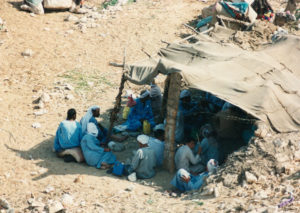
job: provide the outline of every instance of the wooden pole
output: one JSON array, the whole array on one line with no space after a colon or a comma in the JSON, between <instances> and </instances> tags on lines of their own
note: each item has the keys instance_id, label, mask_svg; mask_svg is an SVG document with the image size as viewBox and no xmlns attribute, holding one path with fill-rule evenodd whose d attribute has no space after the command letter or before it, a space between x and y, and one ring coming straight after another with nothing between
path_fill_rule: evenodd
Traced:
<instances>
[{"instance_id":1,"label":"wooden pole","mask_svg":"<svg viewBox=\"0 0 300 213\"><path fill-rule=\"evenodd\" d=\"M108 130L108 134L107 137L106 142L109 142L110 137L112 133L112 129L114 124L114 121L118 120L117 119L118 111L119 113L121 106L121 97L124 87L125 81L126 83L125 72L126 54L126 50L124 47L123 65L123 69L121 81L118 94L116 97L116 99L114 107L110 115L110 125Z\"/></svg>"},{"instance_id":2,"label":"wooden pole","mask_svg":"<svg viewBox=\"0 0 300 213\"><path fill-rule=\"evenodd\" d=\"M165 144L164 159L165 159L164 163L164 167L172 174L175 170L174 155L175 157L175 142L176 120L179 101L179 97L181 88L181 75L178 73L173 73L171 74L170 75L170 81L168 91L167 112L166 120L167 120L165 131Z\"/></svg>"}]
</instances>

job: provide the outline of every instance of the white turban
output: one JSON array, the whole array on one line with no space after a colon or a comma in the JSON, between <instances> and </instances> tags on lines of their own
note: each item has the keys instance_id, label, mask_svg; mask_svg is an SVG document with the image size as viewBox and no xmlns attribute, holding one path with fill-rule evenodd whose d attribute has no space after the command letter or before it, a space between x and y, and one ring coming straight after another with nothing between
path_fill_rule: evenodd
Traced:
<instances>
[{"instance_id":1,"label":"white turban","mask_svg":"<svg viewBox=\"0 0 300 213\"><path fill-rule=\"evenodd\" d=\"M141 97L139 98L147 98L145 97L150 96L150 92L147 90L139 96Z\"/></svg>"},{"instance_id":2,"label":"white turban","mask_svg":"<svg viewBox=\"0 0 300 213\"><path fill-rule=\"evenodd\" d=\"M142 145L148 144L149 138L149 136L145 135L140 135L137 137L137 141L142 144L144 144Z\"/></svg>"},{"instance_id":3,"label":"white turban","mask_svg":"<svg viewBox=\"0 0 300 213\"><path fill-rule=\"evenodd\" d=\"M159 87L157 85L153 84L152 86L151 84L150 95L152 97L161 97L162 96L161 91Z\"/></svg>"},{"instance_id":4,"label":"white turban","mask_svg":"<svg viewBox=\"0 0 300 213\"><path fill-rule=\"evenodd\" d=\"M209 173L212 174L216 172L218 168L218 161L217 161L214 159L210 159L207 164L207 168Z\"/></svg>"},{"instance_id":5,"label":"white turban","mask_svg":"<svg viewBox=\"0 0 300 213\"><path fill-rule=\"evenodd\" d=\"M88 109L88 110L84 116L81 121L83 135L87 130L87 126L89 122L93 115L92 111L97 110L95 109L100 109L100 107L96 105L92 106Z\"/></svg>"},{"instance_id":6,"label":"white turban","mask_svg":"<svg viewBox=\"0 0 300 213\"><path fill-rule=\"evenodd\" d=\"M181 91L180 95L180 99L191 96L191 94L189 90L184 90L182 91Z\"/></svg>"},{"instance_id":7,"label":"white turban","mask_svg":"<svg viewBox=\"0 0 300 213\"><path fill-rule=\"evenodd\" d=\"M87 133L93 135L93 136L97 136L98 134L98 130L95 124L90 122L90 123L87 124Z\"/></svg>"}]
</instances>

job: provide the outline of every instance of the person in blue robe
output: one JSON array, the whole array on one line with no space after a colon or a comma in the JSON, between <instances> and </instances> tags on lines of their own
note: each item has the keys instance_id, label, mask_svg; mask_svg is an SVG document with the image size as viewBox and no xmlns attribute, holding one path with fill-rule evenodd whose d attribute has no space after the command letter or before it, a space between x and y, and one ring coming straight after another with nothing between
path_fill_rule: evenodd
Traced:
<instances>
[{"instance_id":1,"label":"person in blue robe","mask_svg":"<svg viewBox=\"0 0 300 213\"><path fill-rule=\"evenodd\" d=\"M82 138L82 130L81 126L76 120L76 110L74 109L69 109L67 113L67 119L61 122L56 132L56 134L54 142L54 151L57 152L62 152L63 150L78 147L80 146L80 142Z\"/></svg>"},{"instance_id":2,"label":"person in blue robe","mask_svg":"<svg viewBox=\"0 0 300 213\"><path fill-rule=\"evenodd\" d=\"M185 170L186 169L179 169L176 174L173 178L171 182L171 186L172 185L176 188L182 192L184 192L194 190L199 190L202 186L206 177L207 177L211 174L216 172L218 166L218 162L216 160L212 159L207 163L207 167L208 171L206 171L198 175L193 175Z\"/></svg>"},{"instance_id":3,"label":"person in blue robe","mask_svg":"<svg viewBox=\"0 0 300 213\"><path fill-rule=\"evenodd\" d=\"M100 147L100 142L97 138L98 132L97 126L93 123L88 123L87 128L87 134L82 138L81 143L81 147L83 155L87 164L94 167L99 168L106 169L108 168L115 163L116 159L116 157L108 148L104 148Z\"/></svg>"},{"instance_id":4,"label":"person in blue robe","mask_svg":"<svg viewBox=\"0 0 300 213\"><path fill-rule=\"evenodd\" d=\"M155 125L154 116L153 116L150 97L150 92L147 90L141 94L140 98L136 98L136 105L131 108L127 121L122 125L126 125L126 129L130 131L136 131L143 127L143 121L146 120L150 123L152 129Z\"/></svg>"},{"instance_id":5,"label":"person in blue robe","mask_svg":"<svg viewBox=\"0 0 300 213\"><path fill-rule=\"evenodd\" d=\"M122 137L120 137L116 135L110 135L109 139L108 136L108 130L99 123L96 119L96 118L100 117L100 107L96 105L90 107L80 122L82 127L82 134L85 135L87 134L87 127L88 123L94 123L97 129L98 134L96 136L100 142L101 145L105 145L109 140L108 139L119 142L123 141L128 138L126 136Z\"/></svg>"}]
</instances>

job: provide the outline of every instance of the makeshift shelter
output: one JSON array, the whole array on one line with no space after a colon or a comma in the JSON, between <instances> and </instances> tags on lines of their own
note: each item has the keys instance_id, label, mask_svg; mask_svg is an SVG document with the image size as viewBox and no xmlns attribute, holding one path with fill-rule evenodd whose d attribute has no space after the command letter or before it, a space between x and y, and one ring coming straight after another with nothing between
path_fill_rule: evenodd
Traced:
<instances>
[{"instance_id":1,"label":"makeshift shelter","mask_svg":"<svg viewBox=\"0 0 300 213\"><path fill-rule=\"evenodd\" d=\"M157 74L168 75L165 87L168 87L167 102L166 100L167 111L166 116L167 120L165 140L165 159L171 159L166 161L170 171L174 171L174 141L176 118L179 95L181 88L181 78L188 87L211 93L219 98L239 107L246 112L270 125L276 132L286 132L299 131L300 127L300 59L300 37L292 36L287 36L283 38L275 43L266 45L262 50L256 51L246 51L230 44L222 44L214 42L208 36L204 36L195 44L171 44L159 51L159 57L150 59L135 65L126 66L127 71L126 76L127 80L135 84L149 84Z\"/></svg>"}]
</instances>

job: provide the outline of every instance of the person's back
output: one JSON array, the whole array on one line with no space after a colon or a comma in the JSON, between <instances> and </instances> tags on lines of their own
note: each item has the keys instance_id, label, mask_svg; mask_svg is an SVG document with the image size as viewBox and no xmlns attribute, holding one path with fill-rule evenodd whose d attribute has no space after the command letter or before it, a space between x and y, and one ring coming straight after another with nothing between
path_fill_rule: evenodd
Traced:
<instances>
[{"instance_id":1,"label":"person's back","mask_svg":"<svg viewBox=\"0 0 300 213\"><path fill-rule=\"evenodd\" d=\"M160 139L152 138L150 137L148 144L150 148L154 150L156 157L157 162L157 166L161 166L163 162L164 150L164 142L159 140Z\"/></svg>"},{"instance_id":2,"label":"person's back","mask_svg":"<svg viewBox=\"0 0 300 213\"><path fill-rule=\"evenodd\" d=\"M182 146L177 150L177 151L175 155L175 162L176 168L177 170L181 169L181 168L186 170L189 171L189 159L187 157L189 152L191 152L190 148L186 145Z\"/></svg>"},{"instance_id":3,"label":"person's back","mask_svg":"<svg viewBox=\"0 0 300 213\"><path fill-rule=\"evenodd\" d=\"M57 152L63 151L63 150L72 148L80 146L80 142L82 137L82 131L81 126L76 120L75 122L76 116L76 112L74 109L74 113L72 110L72 116L68 115L67 120L61 122L57 130L56 135L54 142L54 150ZM68 114L70 110L69 109Z\"/></svg>"},{"instance_id":4,"label":"person's back","mask_svg":"<svg viewBox=\"0 0 300 213\"><path fill-rule=\"evenodd\" d=\"M138 178L142 179L146 179L151 178L155 175L156 157L155 153L153 149L149 147L146 147L138 149L136 153L132 163L133 168L136 173ZM137 157L139 162L137 164L139 165L136 165L136 163L135 159L137 159Z\"/></svg>"},{"instance_id":5,"label":"person's back","mask_svg":"<svg viewBox=\"0 0 300 213\"><path fill-rule=\"evenodd\" d=\"M208 137L210 138L205 138L202 140L200 145L202 149L201 155L202 161L202 162L205 166L210 159L214 159L218 161L219 161L219 152L218 143L214 137Z\"/></svg>"}]
</instances>

